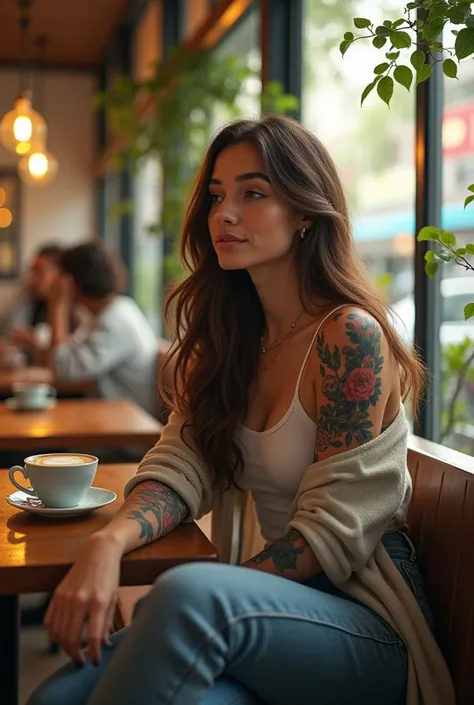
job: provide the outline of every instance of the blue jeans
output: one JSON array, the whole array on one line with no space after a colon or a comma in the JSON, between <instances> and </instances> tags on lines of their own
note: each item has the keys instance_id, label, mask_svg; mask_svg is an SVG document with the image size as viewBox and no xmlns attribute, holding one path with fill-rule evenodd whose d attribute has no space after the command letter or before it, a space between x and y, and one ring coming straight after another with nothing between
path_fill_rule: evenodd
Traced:
<instances>
[{"instance_id":1,"label":"blue jeans","mask_svg":"<svg viewBox=\"0 0 474 705\"><path fill-rule=\"evenodd\" d=\"M407 654L401 639L383 619L356 601L344 595L322 574L307 584L297 584L286 579L250 569L219 564L193 563L172 569L160 576L151 591L138 606L131 626L113 636L114 647L105 648L100 666L89 663L81 669L70 663L44 683L28 701L28 705L226 705L379 705L406 705ZM429 620L430 615L414 553L404 534L396 533L383 538L387 549Z\"/></svg>"}]
</instances>

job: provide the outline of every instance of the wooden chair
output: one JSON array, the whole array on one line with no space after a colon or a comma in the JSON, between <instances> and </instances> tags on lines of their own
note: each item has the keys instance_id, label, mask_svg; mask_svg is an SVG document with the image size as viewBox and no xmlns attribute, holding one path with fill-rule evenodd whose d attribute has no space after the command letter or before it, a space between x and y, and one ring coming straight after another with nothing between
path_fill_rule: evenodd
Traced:
<instances>
[{"instance_id":1,"label":"wooden chair","mask_svg":"<svg viewBox=\"0 0 474 705\"><path fill-rule=\"evenodd\" d=\"M417 549L420 566L426 581L426 588L435 619L438 641L448 663L455 685L459 705L472 705L474 701L474 458L425 440L412 436L409 442L408 465L413 481L414 490L409 512L410 535ZM117 628L130 623L135 601L147 592L148 587L133 588L121 588L117 612Z\"/></svg>"},{"instance_id":2,"label":"wooden chair","mask_svg":"<svg viewBox=\"0 0 474 705\"><path fill-rule=\"evenodd\" d=\"M412 436L409 444L408 465L413 481L414 491L409 513L410 534L417 550L419 563L426 582L427 592L434 615L438 642L445 656L455 684L458 705L472 705L474 701L474 458L437 444Z\"/></svg>"}]
</instances>

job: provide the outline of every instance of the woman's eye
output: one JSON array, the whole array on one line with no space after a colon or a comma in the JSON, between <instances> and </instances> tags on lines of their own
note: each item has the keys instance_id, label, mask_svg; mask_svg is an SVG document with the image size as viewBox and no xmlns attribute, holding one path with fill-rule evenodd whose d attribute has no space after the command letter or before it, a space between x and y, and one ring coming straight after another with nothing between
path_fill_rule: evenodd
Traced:
<instances>
[{"instance_id":1,"label":"woman's eye","mask_svg":"<svg viewBox=\"0 0 474 705\"><path fill-rule=\"evenodd\" d=\"M221 202L222 198L223 197L216 193L211 193L210 196L212 205L213 204L215 204Z\"/></svg>"},{"instance_id":2,"label":"woman's eye","mask_svg":"<svg viewBox=\"0 0 474 705\"><path fill-rule=\"evenodd\" d=\"M262 193L255 190L247 190L245 194L245 197L253 199L263 198L265 196Z\"/></svg>"}]
</instances>

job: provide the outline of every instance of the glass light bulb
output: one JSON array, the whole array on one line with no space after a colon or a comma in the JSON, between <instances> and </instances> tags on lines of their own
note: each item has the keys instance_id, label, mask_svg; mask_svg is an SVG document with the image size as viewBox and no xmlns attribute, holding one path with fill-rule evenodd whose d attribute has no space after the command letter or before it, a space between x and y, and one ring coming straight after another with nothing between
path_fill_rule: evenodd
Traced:
<instances>
[{"instance_id":1,"label":"glass light bulb","mask_svg":"<svg viewBox=\"0 0 474 705\"><path fill-rule=\"evenodd\" d=\"M30 99L25 95L18 98L13 109L4 115L0 122L0 142L7 150L16 154L24 155L31 151L33 145L44 144L47 136L47 128L43 117L37 112L32 107Z\"/></svg>"},{"instance_id":2,"label":"glass light bulb","mask_svg":"<svg viewBox=\"0 0 474 705\"><path fill-rule=\"evenodd\" d=\"M32 123L31 119L27 116L20 116L15 119L13 126L13 131L15 139L20 142L27 141L31 139L32 131Z\"/></svg>"},{"instance_id":3,"label":"glass light bulb","mask_svg":"<svg viewBox=\"0 0 474 705\"><path fill-rule=\"evenodd\" d=\"M40 187L45 186L54 180L58 171L58 163L56 158L43 146L36 146L27 154L20 159L18 166L18 173L22 182L34 186Z\"/></svg>"},{"instance_id":4,"label":"glass light bulb","mask_svg":"<svg viewBox=\"0 0 474 705\"><path fill-rule=\"evenodd\" d=\"M45 154L41 152L35 152L29 156L28 161L28 168L31 175L35 177L42 177L47 173L48 169L48 160Z\"/></svg>"}]
</instances>

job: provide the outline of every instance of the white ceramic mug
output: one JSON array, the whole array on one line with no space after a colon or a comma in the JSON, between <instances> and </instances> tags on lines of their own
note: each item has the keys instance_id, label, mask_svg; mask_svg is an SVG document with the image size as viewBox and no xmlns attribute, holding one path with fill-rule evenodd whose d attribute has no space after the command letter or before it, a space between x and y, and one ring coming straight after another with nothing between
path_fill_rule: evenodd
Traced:
<instances>
[{"instance_id":1,"label":"white ceramic mug","mask_svg":"<svg viewBox=\"0 0 474 705\"><path fill-rule=\"evenodd\" d=\"M48 403L51 399L56 397L56 391L51 385L44 383L17 382L12 387L13 393L18 405L20 408L37 409L41 409L47 406Z\"/></svg>"},{"instance_id":2,"label":"white ceramic mug","mask_svg":"<svg viewBox=\"0 0 474 705\"><path fill-rule=\"evenodd\" d=\"M31 496L39 498L46 507L63 508L71 508L79 504L92 484L97 470L98 462L97 457L87 454L77 453L62 453L58 452L31 456L25 459L24 466L13 466L9 471L9 478L12 484L20 490ZM30 488L21 484L15 479L15 473L21 473L25 479L31 482Z\"/></svg>"}]
</instances>

